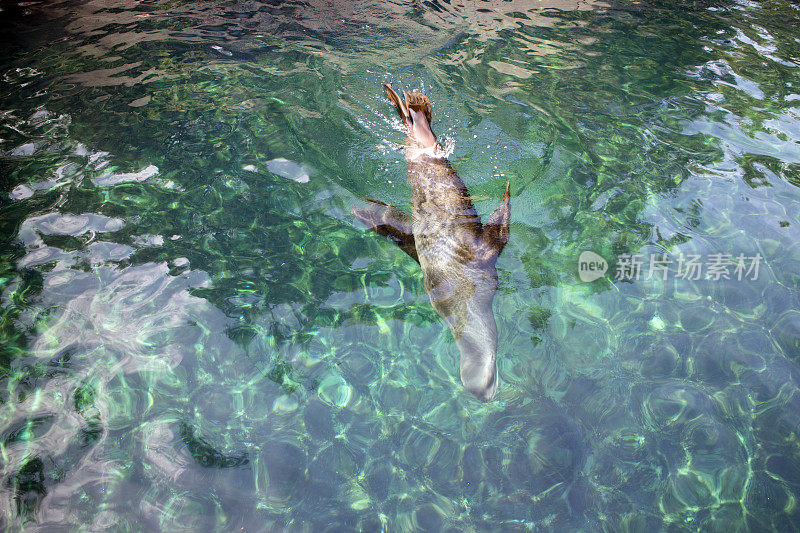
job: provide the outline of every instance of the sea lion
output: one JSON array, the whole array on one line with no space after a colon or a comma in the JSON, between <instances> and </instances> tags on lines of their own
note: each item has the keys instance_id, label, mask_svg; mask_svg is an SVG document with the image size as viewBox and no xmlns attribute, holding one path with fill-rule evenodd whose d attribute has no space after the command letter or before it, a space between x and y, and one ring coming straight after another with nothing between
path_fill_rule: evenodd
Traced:
<instances>
[{"instance_id":1,"label":"sea lion","mask_svg":"<svg viewBox=\"0 0 800 533\"><path fill-rule=\"evenodd\" d=\"M412 219L394 207L376 200L364 199L372 203L369 208L353 208L353 215L374 232L388 237L421 265L424 287L436 312L448 324L460 353L460 377L465 388L481 401L490 401L497 391L496 355L497 345L497 331L492 305L498 282L495 264L509 237L510 203L508 182L500 207L496 209L487 224L483 225L473 205L467 188L452 167L430 127L431 106L429 99L420 92L404 92L405 101L386 83L384 89L400 115L406 132L405 153L409 183L412 189Z\"/></svg>"}]
</instances>

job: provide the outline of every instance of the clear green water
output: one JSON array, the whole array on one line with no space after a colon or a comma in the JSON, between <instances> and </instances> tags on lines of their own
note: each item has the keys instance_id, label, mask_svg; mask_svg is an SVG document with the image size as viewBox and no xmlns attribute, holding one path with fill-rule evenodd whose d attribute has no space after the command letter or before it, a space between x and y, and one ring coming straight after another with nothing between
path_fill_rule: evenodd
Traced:
<instances>
[{"instance_id":1,"label":"clear green water","mask_svg":"<svg viewBox=\"0 0 800 533\"><path fill-rule=\"evenodd\" d=\"M325 530L792 531L800 524L800 208L800 11L789 2L599 3L449 2L373 3L88 0L3 6L0 117L0 521L10 530L63 528L90 530ZM498 264L499 393L488 405L472 399L458 383L457 350L447 329L429 305L417 264L379 236L363 231L349 212L365 195L408 209L410 200L397 121L380 86L423 89L434 101L434 125L483 215L496 208L507 178L512 182L512 236ZM617 254L761 254L758 280L613 279ZM588 284L577 279L577 257L590 249L612 262L606 277Z\"/></svg>"}]
</instances>

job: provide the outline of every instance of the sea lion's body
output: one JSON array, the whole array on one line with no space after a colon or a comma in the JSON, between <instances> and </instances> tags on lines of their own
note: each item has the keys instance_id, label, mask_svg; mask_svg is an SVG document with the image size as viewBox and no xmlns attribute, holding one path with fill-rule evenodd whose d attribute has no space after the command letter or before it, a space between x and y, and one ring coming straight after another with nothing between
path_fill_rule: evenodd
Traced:
<instances>
[{"instance_id":1,"label":"sea lion's body","mask_svg":"<svg viewBox=\"0 0 800 533\"><path fill-rule=\"evenodd\" d=\"M369 209L354 209L354 215L376 232L390 238L420 264L425 289L435 310L448 324L461 354L460 371L462 383L473 395L484 401L492 400L497 388L496 362L497 332L491 304L497 287L496 259L507 241L510 212L508 186L501 206L497 209L486 226L482 224L465 186L444 155L430 128L430 102L421 93L405 93L405 102L386 84L386 93L395 105L406 127L407 135L405 149L409 183L412 189L412 218L410 222L404 214L391 206L370 200L376 206Z\"/></svg>"}]
</instances>

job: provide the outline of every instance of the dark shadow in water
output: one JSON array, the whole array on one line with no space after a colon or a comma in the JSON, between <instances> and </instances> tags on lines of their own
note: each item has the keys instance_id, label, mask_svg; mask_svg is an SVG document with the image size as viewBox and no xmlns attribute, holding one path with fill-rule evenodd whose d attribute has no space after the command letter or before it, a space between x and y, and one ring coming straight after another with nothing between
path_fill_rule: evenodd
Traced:
<instances>
[{"instance_id":1,"label":"dark shadow in water","mask_svg":"<svg viewBox=\"0 0 800 533\"><path fill-rule=\"evenodd\" d=\"M208 442L201 437L195 435L195 428L185 422L181 422L179 429L181 438L192 456L201 466L209 468L235 468L246 464L250 461L245 454L224 454L210 445Z\"/></svg>"},{"instance_id":2,"label":"dark shadow in water","mask_svg":"<svg viewBox=\"0 0 800 533\"><path fill-rule=\"evenodd\" d=\"M45 485L45 478L44 465L41 459L37 457L32 457L26 461L15 475L8 480L7 484L14 488L14 500L16 507L16 511L22 522L25 523L32 519L35 512L38 507L47 494L47 489Z\"/></svg>"}]
</instances>

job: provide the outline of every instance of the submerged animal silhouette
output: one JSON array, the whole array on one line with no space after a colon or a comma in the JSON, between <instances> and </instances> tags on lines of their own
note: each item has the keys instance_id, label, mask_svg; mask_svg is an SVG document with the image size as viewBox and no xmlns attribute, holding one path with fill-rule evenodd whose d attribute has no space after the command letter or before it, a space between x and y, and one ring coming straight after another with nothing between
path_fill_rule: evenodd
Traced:
<instances>
[{"instance_id":1,"label":"submerged animal silhouette","mask_svg":"<svg viewBox=\"0 0 800 533\"><path fill-rule=\"evenodd\" d=\"M373 204L367 208L353 208L353 215L373 231L387 237L421 265L424 287L436 312L448 324L460 353L460 377L465 388L482 401L491 401L497 390L496 354L497 348L497 331L492 305L497 286L496 260L509 239L510 204L508 183L501 203L486 225L482 224L465 185L451 166L430 127L431 107L429 99L421 93L404 91L405 103L388 84L383 87L398 112L406 130L405 155L412 194L412 219L394 207L376 200L364 199Z\"/></svg>"}]
</instances>

